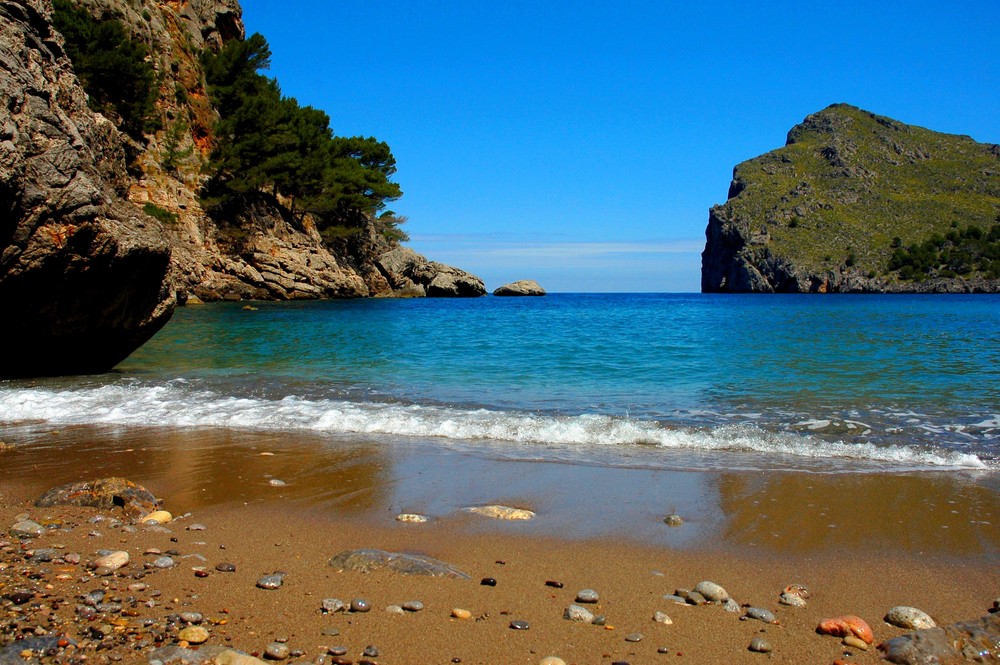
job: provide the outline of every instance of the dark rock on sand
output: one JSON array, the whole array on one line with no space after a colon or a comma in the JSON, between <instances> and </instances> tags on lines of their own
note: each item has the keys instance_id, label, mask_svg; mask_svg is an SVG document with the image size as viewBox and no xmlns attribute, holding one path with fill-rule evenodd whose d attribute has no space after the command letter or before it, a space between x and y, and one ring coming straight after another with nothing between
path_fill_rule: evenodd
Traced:
<instances>
[{"instance_id":1,"label":"dark rock on sand","mask_svg":"<svg viewBox=\"0 0 1000 665\"><path fill-rule=\"evenodd\" d=\"M520 280L515 282L504 285L493 291L493 296L542 296L546 295L546 291L534 280Z\"/></svg>"},{"instance_id":2,"label":"dark rock on sand","mask_svg":"<svg viewBox=\"0 0 1000 665\"><path fill-rule=\"evenodd\" d=\"M35 502L35 507L49 507L57 505L69 505L93 507L104 510L114 510L119 507L130 517L139 517L155 510L157 503L156 498L142 486L123 478L112 477L86 482L71 483L49 490Z\"/></svg>"},{"instance_id":3,"label":"dark rock on sand","mask_svg":"<svg viewBox=\"0 0 1000 665\"><path fill-rule=\"evenodd\" d=\"M470 580L470 576L448 563L424 556L390 552L373 549L363 549L341 552L330 559L327 565L342 570L350 570L365 573L380 569L388 569L402 574L452 578Z\"/></svg>"},{"instance_id":4,"label":"dark rock on sand","mask_svg":"<svg viewBox=\"0 0 1000 665\"><path fill-rule=\"evenodd\" d=\"M991 614L978 619L956 623L951 625L920 630L888 640L877 647L885 660L900 665L922 665L932 663L994 662L1000 659L1000 614Z\"/></svg>"}]
</instances>

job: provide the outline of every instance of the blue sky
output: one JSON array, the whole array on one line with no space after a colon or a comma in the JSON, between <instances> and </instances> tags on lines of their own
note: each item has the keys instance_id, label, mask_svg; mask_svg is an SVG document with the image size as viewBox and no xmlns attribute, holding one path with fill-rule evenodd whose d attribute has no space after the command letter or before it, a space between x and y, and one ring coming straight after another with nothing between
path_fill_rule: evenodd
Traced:
<instances>
[{"instance_id":1,"label":"blue sky","mask_svg":"<svg viewBox=\"0 0 1000 665\"><path fill-rule=\"evenodd\" d=\"M375 136L392 146L404 196L389 207L409 218L410 246L429 257L481 275L490 290L509 280L534 278L550 291L698 291L708 207L724 201L735 164L782 145L788 130L808 114L842 101L909 123L1000 143L1000 2L675 2L415 1L241 0L247 31L263 33L273 53L270 75L277 78L284 94L329 113L336 134Z\"/></svg>"}]
</instances>

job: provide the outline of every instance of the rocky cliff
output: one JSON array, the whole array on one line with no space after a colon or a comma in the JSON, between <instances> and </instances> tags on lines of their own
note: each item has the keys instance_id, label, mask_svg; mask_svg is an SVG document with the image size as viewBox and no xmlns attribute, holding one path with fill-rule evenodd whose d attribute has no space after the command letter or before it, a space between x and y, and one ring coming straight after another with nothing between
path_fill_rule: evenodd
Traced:
<instances>
[{"instance_id":1,"label":"rocky cliff","mask_svg":"<svg viewBox=\"0 0 1000 665\"><path fill-rule=\"evenodd\" d=\"M0 115L0 294L9 348L16 350L0 370L0 377L106 371L155 333L169 318L175 304L195 295L202 300L332 298L403 295L482 295L486 289L470 288L476 277L418 256L404 265L421 264L420 278L391 272L401 262L381 258L399 247L372 219L339 239L322 238L308 217L292 216L278 198L260 195L241 208L210 216L200 201L217 115L208 96L200 58L202 52L245 37L237 0L161 0L136 3L125 0L73 0L96 19L119 21L131 37L147 47L157 86L155 110L157 128L138 138L118 131L119 119L92 111L60 34L52 27L52 0L0 0L0 82L5 95Z\"/></svg>"},{"instance_id":2,"label":"rocky cliff","mask_svg":"<svg viewBox=\"0 0 1000 665\"><path fill-rule=\"evenodd\" d=\"M166 322L174 308L174 294L166 280L170 253L160 224L123 199L129 187L124 138L107 119L89 110L85 96L64 53L61 39L48 24L49 7L39 0L1 0L0 5L0 82L5 102L0 108L0 306L3 312L7 355L0 368L0 377L103 371L113 366L150 337Z\"/></svg>"},{"instance_id":3,"label":"rocky cliff","mask_svg":"<svg viewBox=\"0 0 1000 665\"><path fill-rule=\"evenodd\" d=\"M986 245L989 232L1000 220L1000 146L978 143L965 136L948 135L905 124L839 103L810 116L790 131L785 146L736 166L727 202L710 210L702 263L702 292L1000 292L1000 263L996 263L997 243ZM918 271L904 265L919 253Z\"/></svg>"}]
</instances>

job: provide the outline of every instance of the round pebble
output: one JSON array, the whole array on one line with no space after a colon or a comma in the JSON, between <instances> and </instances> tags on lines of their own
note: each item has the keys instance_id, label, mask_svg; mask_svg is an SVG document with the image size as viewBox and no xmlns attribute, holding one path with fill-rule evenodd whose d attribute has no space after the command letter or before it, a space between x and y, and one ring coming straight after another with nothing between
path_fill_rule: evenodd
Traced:
<instances>
[{"instance_id":1,"label":"round pebble","mask_svg":"<svg viewBox=\"0 0 1000 665\"><path fill-rule=\"evenodd\" d=\"M287 645L279 642L273 642L268 644L264 653L265 657L274 660L285 660L290 656L291 650Z\"/></svg>"},{"instance_id":2,"label":"round pebble","mask_svg":"<svg viewBox=\"0 0 1000 665\"><path fill-rule=\"evenodd\" d=\"M100 557L94 562L96 568L107 568L112 570L116 570L122 567L128 563L130 559L128 552L122 551L116 551Z\"/></svg>"},{"instance_id":3,"label":"round pebble","mask_svg":"<svg viewBox=\"0 0 1000 665\"><path fill-rule=\"evenodd\" d=\"M660 611L656 611L653 617L653 621L666 625L672 625L673 623L672 619L665 613Z\"/></svg>"},{"instance_id":4,"label":"round pebble","mask_svg":"<svg viewBox=\"0 0 1000 665\"><path fill-rule=\"evenodd\" d=\"M858 637L854 635L848 635L843 638L842 642L845 646L849 646L860 650L867 651L869 647L868 648L868 644Z\"/></svg>"},{"instance_id":5,"label":"round pebble","mask_svg":"<svg viewBox=\"0 0 1000 665\"><path fill-rule=\"evenodd\" d=\"M420 601L413 600L403 603L402 608L407 611L412 612L418 612L424 610L424 604Z\"/></svg>"},{"instance_id":6,"label":"round pebble","mask_svg":"<svg viewBox=\"0 0 1000 665\"><path fill-rule=\"evenodd\" d=\"M371 607L370 602L364 599L356 598L351 601L350 608L351 611L354 612L362 613L370 611Z\"/></svg>"},{"instance_id":7,"label":"round pebble","mask_svg":"<svg viewBox=\"0 0 1000 665\"><path fill-rule=\"evenodd\" d=\"M539 665L566 665L566 662L562 659L558 657L554 656L548 656L539 661Z\"/></svg>"},{"instance_id":8,"label":"round pebble","mask_svg":"<svg viewBox=\"0 0 1000 665\"><path fill-rule=\"evenodd\" d=\"M631 633L627 635L624 639L628 642L640 642L643 638L643 634L636 632L635 633Z\"/></svg>"},{"instance_id":9,"label":"round pebble","mask_svg":"<svg viewBox=\"0 0 1000 665\"><path fill-rule=\"evenodd\" d=\"M385 608L385 612L392 614L396 614L400 615L405 614L405 610L401 606L397 605L390 605Z\"/></svg>"},{"instance_id":10,"label":"round pebble","mask_svg":"<svg viewBox=\"0 0 1000 665\"><path fill-rule=\"evenodd\" d=\"M590 623L593 625L601 626L605 626L607 622L606 615L599 615L594 617L594 618Z\"/></svg>"},{"instance_id":11,"label":"round pebble","mask_svg":"<svg viewBox=\"0 0 1000 665\"><path fill-rule=\"evenodd\" d=\"M185 623L192 624L200 624L203 620L203 615L198 612L182 612L179 616Z\"/></svg>"},{"instance_id":12,"label":"round pebble","mask_svg":"<svg viewBox=\"0 0 1000 665\"><path fill-rule=\"evenodd\" d=\"M207 641L209 637L208 631L204 628L200 626L188 626L178 632L177 636L179 640L185 641L191 644L201 644Z\"/></svg>"},{"instance_id":13,"label":"round pebble","mask_svg":"<svg viewBox=\"0 0 1000 665\"><path fill-rule=\"evenodd\" d=\"M364 657L373 658L377 658L379 655L379 651L377 647L373 645L368 645L364 650L362 654Z\"/></svg>"},{"instance_id":14,"label":"round pebble","mask_svg":"<svg viewBox=\"0 0 1000 665\"><path fill-rule=\"evenodd\" d=\"M269 485L277 487L284 486L287 484L283 481L279 479L270 479L269 481Z\"/></svg>"},{"instance_id":15,"label":"round pebble","mask_svg":"<svg viewBox=\"0 0 1000 665\"><path fill-rule=\"evenodd\" d=\"M170 568L174 566L174 561L171 557L166 556L160 557L153 561L153 566L157 568L163 569Z\"/></svg>"},{"instance_id":16,"label":"round pebble","mask_svg":"<svg viewBox=\"0 0 1000 665\"><path fill-rule=\"evenodd\" d=\"M932 618L924 612L916 608L907 606L897 606L890 609L884 617L885 622L895 626L910 630L917 630L937 627L936 624Z\"/></svg>"},{"instance_id":17,"label":"round pebble","mask_svg":"<svg viewBox=\"0 0 1000 665\"><path fill-rule=\"evenodd\" d=\"M465 609L458 608L454 608L451 613L452 617L465 620L466 619L470 619L472 615L470 611Z\"/></svg>"},{"instance_id":18,"label":"round pebble","mask_svg":"<svg viewBox=\"0 0 1000 665\"><path fill-rule=\"evenodd\" d=\"M728 593L722 586L710 581L703 581L694 587L693 591L702 595L707 600L711 602L722 603L730 597Z\"/></svg>"},{"instance_id":19,"label":"round pebble","mask_svg":"<svg viewBox=\"0 0 1000 665\"><path fill-rule=\"evenodd\" d=\"M480 583L482 586L486 586L495 587L497 584L497 580L491 577L487 577L482 579Z\"/></svg>"},{"instance_id":20,"label":"round pebble","mask_svg":"<svg viewBox=\"0 0 1000 665\"><path fill-rule=\"evenodd\" d=\"M262 577L256 582L256 586L263 589L272 590L278 589L282 586L284 577L283 575L272 574L274 575L267 575Z\"/></svg>"},{"instance_id":21,"label":"round pebble","mask_svg":"<svg viewBox=\"0 0 1000 665\"><path fill-rule=\"evenodd\" d=\"M510 628L516 630L528 630L530 627L529 622L522 620L513 620L510 624Z\"/></svg>"},{"instance_id":22,"label":"round pebble","mask_svg":"<svg viewBox=\"0 0 1000 665\"><path fill-rule=\"evenodd\" d=\"M663 519L664 523L671 527L677 527L683 525L683 518L676 514L670 514Z\"/></svg>"},{"instance_id":23,"label":"round pebble","mask_svg":"<svg viewBox=\"0 0 1000 665\"><path fill-rule=\"evenodd\" d=\"M755 619L759 620L763 622L773 624L778 622L775 616L771 611L761 608L753 607L746 608L746 613L744 618Z\"/></svg>"},{"instance_id":24,"label":"round pebble","mask_svg":"<svg viewBox=\"0 0 1000 665\"><path fill-rule=\"evenodd\" d=\"M666 654L671 652L673 650L669 647L663 646L657 648L657 653L662 654Z\"/></svg>"},{"instance_id":25,"label":"round pebble","mask_svg":"<svg viewBox=\"0 0 1000 665\"><path fill-rule=\"evenodd\" d=\"M576 602L593 604L599 602L599 594L595 590L589 589L582 589L576 596Z\"/></svg>"},{"instance_id":26,"label":"round pebble","mask_svg":"<svg viewBox=\"0 0 1000 665\"><path fill-rule=\"evenodd\" d=\"M768 653L773 650L769 642L761 638L754 638L749 645L749 650L753 652L762 653Z\"/></svg>"},{"instance_id":27,"label":"round pebble","mask_svg":"<svg viewBox=\"0 0 1000 665\"><path fill-rule=\"evenodd\" d=\"M328 648L328 654L335 656L342 656L348 654L348 648L341 646L334 646Z\"/></svg>"},{"instance_id":28,"label":"round pebble","mask_svg":"<svg viewBox=\"0 0 1000 665\"><path fill-rule=\"evenodd\" d=\"M220 572L230 572L228 573L236 572L236 565L228 562L223 562L216 565L215 569Z\"/></svg>"}]
</instances>

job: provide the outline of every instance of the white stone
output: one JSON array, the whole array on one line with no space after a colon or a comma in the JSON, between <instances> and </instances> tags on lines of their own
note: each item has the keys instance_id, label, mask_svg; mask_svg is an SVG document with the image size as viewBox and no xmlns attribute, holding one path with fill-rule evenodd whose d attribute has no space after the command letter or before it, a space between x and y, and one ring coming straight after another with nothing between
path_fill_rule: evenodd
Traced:
<instances>
[{"instance_id":1,"label":"white stone","mask_svg":"<svg viewBox=\"0 0 1000 665\"><path fill-rule=\"evenodd\" d=\"M936 624L932 618L924 612L916 608L907 606L897 606L890 609L884 618L885 622L895 626L911 630L917 630L936 627Z\"/></svg>"},{"instance_id":2,"label":"white stone","mask_svg":"<svg viewBox=\"0 0 1000 665\"><path fill-rule=\"evenodd\" d=\"M427 517L419 514L409 513L405 513L397 515L396 520L401 522L410 523L425 523L429 520Z\"/></svg>"},{"instance_id":3,"label":"white stone","mask_svg":"<svg viewBox=\"0 0 1000 665\"><path fill-rule=\"evenodd\" d=\"M501 505L488 505L484 506L469 507L464 510L470 512L495 519L514 520L527 520L531 519L536 515L533 511Z\"/></svg>"}]
</instances>

